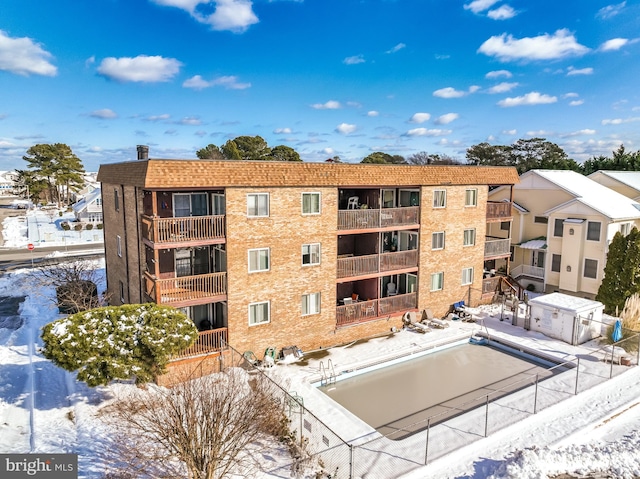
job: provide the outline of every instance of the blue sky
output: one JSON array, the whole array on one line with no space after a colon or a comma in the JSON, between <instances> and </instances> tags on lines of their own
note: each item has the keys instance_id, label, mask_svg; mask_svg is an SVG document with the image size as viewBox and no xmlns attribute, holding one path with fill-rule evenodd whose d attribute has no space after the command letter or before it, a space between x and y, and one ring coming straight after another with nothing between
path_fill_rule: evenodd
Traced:
<instances>
[{"instance_id":1,"label":"blue sky","mask_svg":"<svg viewBox=\"0 0 640 479\"><path fill-rule=\"evenodd\" d=\"M219 145L240 135L260 135L272 146L283 144L294 148L305 161L322 161L335 155L354 163L376 150L406 156L423 151L464 159L466 148L478 143L510 144L520 138L543 137L560 145L577 162L602 154L609 155L621 144L633 151L640 149L640 1L556 0L203 0L3 0L0 9L0 170L24 168L23 154L33 144L59 142L70 145L89 171L97 171L99 164L135 159L136 144L149 144L151 158L195 158L195 151L211 143Z\"/></svg>"}]
</instances>

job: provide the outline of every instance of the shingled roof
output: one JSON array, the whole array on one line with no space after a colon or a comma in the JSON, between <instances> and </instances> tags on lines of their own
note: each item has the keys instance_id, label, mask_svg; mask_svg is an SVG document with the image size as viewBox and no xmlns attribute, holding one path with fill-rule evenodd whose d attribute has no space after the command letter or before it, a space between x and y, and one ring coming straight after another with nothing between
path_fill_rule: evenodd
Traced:
<instances>
[{"instance_id":1,"label":"shingled roof","mask_svg":"<svg viewBox=\"0 0 640 479\"><path fill-rule=\"evenodd\" d=\"M512 167L430 165L426 166L330 163L255 161L184 160L151 159L101 165L98 174L98 181L109 184L121 184L147 188L252 187L334 186L343 187L347 186L360 187L386 185L392 186L443 185L511 185L519 182L517 171Z\"/></svg>"}]
</instances>

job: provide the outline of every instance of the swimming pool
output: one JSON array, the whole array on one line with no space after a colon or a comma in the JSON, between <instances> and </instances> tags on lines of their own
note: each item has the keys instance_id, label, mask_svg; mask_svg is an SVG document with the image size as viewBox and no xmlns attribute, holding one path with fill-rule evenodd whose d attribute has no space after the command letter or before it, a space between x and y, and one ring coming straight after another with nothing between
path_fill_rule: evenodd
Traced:
<instances>
[{"instance_id":1,"label":"swimming pool","mask_svg":"<svg viewBox=\"0 0 640 479\"><path fill-rule=\"evenodd\" d=\"M379 432L384 435L392 434L391 439L400 439L426 428L426 419L431 418L431 426L484 404L488 393L493 399L530 385L537 380L545 379L568 369L567 367L548 369L558 363L542 357L531 351L517 350L504 343L492 340L486 345L473 345L467 341L454 343L419 357L385 367L376 367L371 371L364 370L337 377L335 383L318 387L321 391Z\"/></svg>"}]
</instances>

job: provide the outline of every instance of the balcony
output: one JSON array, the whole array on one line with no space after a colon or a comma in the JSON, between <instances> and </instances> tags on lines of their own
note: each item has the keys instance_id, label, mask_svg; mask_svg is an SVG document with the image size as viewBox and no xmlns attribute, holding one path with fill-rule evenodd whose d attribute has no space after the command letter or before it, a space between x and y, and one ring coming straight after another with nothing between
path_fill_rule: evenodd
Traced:
<instances>
[{"instance_id":1,"label":"balcony","mask_svg":"<svg viewBox=\"0 0 640 479\"><path fill-rule=\"evenodd\" d=\"M360 301L350 304L337 306L336 311L336 323L337 327L347 326L372 320L381 317L385 317L395 313L402 313L408 310L417 309L417 292L366 301Z\"/></svg>"},{"instance_id":2,"label":"balcony","mask_svg":"<svg viewBox=\"0 0 640 479\"><path fill-rule=\"evenodd\" d=\"M358 256L352 257L338 258L337 263L337 278L353 277L418 267L418 250L409 250L407 251L393 252L388 252L380 254Z\"/></svg>"},{"instance_id":3,"label":"balcony","mask_svg":"<svg viewBox=\"0 0 640 479\"><path fill-rule=\"evenodd\" d=\"M218 352L226 348L228 341L228 332L226 327L212 330L199 332L198 338L196 340L190 347L172 356L170 360L173 361Z\"/></svg>"},{"instance_id":4,"label":"balcony","mask_svg":"<svg viewBox=\"0 0 640 479\"><path fill-rule=\"evenodd\" d=\"M227 295L226 284L226 272L213 273L164 279L159 279L154 277L147 272L144 273L145 284L145 292L156 304L168 304L177 307L182 307L197 304L204 304L207 300L215 298L221 298Z\"/></svg>"},{"instance_id":5,"label":"balcony","mask_svg":"<svg viewBox=\"0 0 640 479\"><path fill-rule=\"evenodd\" d=\"M518 278L522 276L528 276L532 278L544 279L545 275L545 271L544 267L540 267L528 265L520 265L512 268L510 273L513 278Z\"/></svg>"},{"instance_id":6,"label":"balcony","mask_svg":"<svg viewBox=\"0 0 640 479\"><path fill-rule=\"evenodd\" d=\"M492 202L488 201L486 207L486 217L487 221L509 221L512 217L511 210L511 206L512 206L510 202Z\"/></svg>"},{"instance_id":7,"label":"balcony","mask_svg":"<svg viewBox=\"0 0 640 479\"><path fill-rule=\"evenodd\" d=\"M511 240L510 238L504 239L491 239L490 240L488 236L485 241L484 260L495 258L506 257L511 255L510 250Z\"/></svg>"},{"instance_id":8,"label":"balcony","mask_svg":"<svg viewBox=\"0 0 640 479\"><path fill-rule=\"evenodd\" d=\"M161 218L142 215L141 219L142 227L142 238L155 245L169 246L173 244L182 244L190 242L202 242L214 240L224 240L225 236L225 215Z\"/></svg>"},{"instance_id":9,"label":"balcony","mask_svg":"<svg viewBox=\"0 0 640 479\"><path fill-rule=\"evenodd\" d=\"M370 209L338 210L338 230L356 230L408 226L414 226L419 224L419 207L402 207L398 208Z\"/></svg>"}]
</instances>

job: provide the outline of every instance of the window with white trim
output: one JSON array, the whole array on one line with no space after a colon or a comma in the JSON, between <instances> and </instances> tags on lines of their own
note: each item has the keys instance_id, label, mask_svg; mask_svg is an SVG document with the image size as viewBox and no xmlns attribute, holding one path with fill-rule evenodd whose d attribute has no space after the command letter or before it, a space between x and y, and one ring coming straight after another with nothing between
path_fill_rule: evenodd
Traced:
<instances>
[{"instance_id":1,"label":"window with white trim","mask_svg":"<svg viewBox=\"0 0 640 479\"><path fill-rule=\"evenodd\" d=\"M624 223L620 224L620 231L621 235L626 236L630 233L631 229L631 223Z\"/></svg>"},{"instance_id":2,"label":"window with white trim","mask_svg":"<svg viewBox=\"0 0 640 479\"><path fill-rule=\"evenodd\" d=\"M555 219L554 222L554 231L553 236L556 237L562 237L563 235L563 229L564 219Z\"/></svg>"},{"instance_id":3,"label":"window with white trim","mask_svg":"<svg viewBox=\"0 0 640 479\"><path fill-rule=\"evenodd\" d=\"M125 302L125 287L123 281L119 281L120 299L121 303L124 304Z\"/></svg>"},{"instance_id":4,"label":"window with white trim","mask_svg":"<svg viewBox=\"0 0 640 479\"><path fill-rule=\"evenodd\" d=\"M320 202L321 197L320 193L302 193L302 215L315 215L320 214Z\"/></svg>"},{"instance_id":5,"label":"window with white trim","mask_svg":"<svg viewBox=\"0 0 640 479\"><path fill-rule=\"evenodd\" d=\"M267 271L269 271L270 267L270 252L269 248L261 248L257 249L250 249L248 252L248 257L249 273Z\"/></svg>"},{"instance_id":6,"label":"window with white trim","mask_svg":"<svg viewBox=\"0 0 640 479\"><path fill-rule=\"evenodd\" d=\"M256 325L270 322L270 304L269 300L264 302L258 302L249 304L248 309L249 326Z\"/></svg>"},{"instance_id":7,"label":"window with white trim","mask_svg":"<svg viewBox=\"0 0 640 479\"><path fill-rule=\"evenodd\" d=\"M432 250L439 250L444 249L445 241L445 233L443 232L436 232L432 233Z\"/></svg>"},{"instance_id":8,"label":"window with white trim","mask_svg":"<svg viewBox=\"0 0 640 479\"><path fill-rule=\"evenodd\" d=\"M596 279L597 276L598 260L588 259L585 258L583 275L585 278L589 278Z\"/></svg>"},{"instance_id":9,"label":"window with white trim","mask_svg":"<svg viewBox=\"0 0 640 479\"><path fill-rule=\"evenodd\" d=\"M561 255L557 254L552 254L551 269L552 272L560 272L561 264Z\"/></svg>"},{"instance_id":10,"label":"window with white trim","mask_svg":"<svg viewBox=\"0 0 640 479\"><path fill-rule=\"evenodd\" d=\"M471 189L466 189L465 192L465 206L468 207L473 207L477 206L477 199L478 191L475 187Z\"/></svg>"},{"instance_id":11,"label":"window with white trim","mask_svg":"<svg viewBox=\"0 0 640 479\"><path fill-rule=\"evenodd\" d=\"M118 189L114 189L114 205L115 211L119 211L120 210L119 193Z\"/></svg>"},{"instance_id":12,"label":"window with white trim","mask_svg":"<svg viewBox=\"0 0 640 479\"><path fill-rule=\"evenodd\" d=\"M433 208L444 208L446 205L446 190L434 190L433 195Z\"/></svg>"},{"instance_id":13,"label":"window with white trim","mask_svg":"<svg viewBox=\"0 0 640 479\"><path fill-rule=\"evenodd\" d=\"M465 229L463 233L463 246L471 246L475 245L476 239L476 232L475 228L471 228L469 229Z\"/></svg>"},{"instance_id":14,"label":"window with white trim","mask_svg":"<svg viewBox=\"0 0 640 479\"><path fill-rule=\"evenodd\" d=\"M313 244L302 244L302 266L313 265L319 265L321 256L320 255L320 243Z\"/></svg>"},{"instance_id":15,"label":"window with white trim","mask_svg":"<svg viewBox=\"0 0 640 479\"><path fill-rule=\"evenodd\" d=\"M321 292L306 294L302 295L302 315L320 314L321 296Z\"/></svg>"},{"instance_id":16,"label":"window with white trim","mask_svg":"<svg viewBox=\"0 0 640 479\"><path fill-rule=\"evenodd\" d=\"M440 272L438 273L431 274L431 291L438 291L443 289L443 281L444 273Z\"/></svg>"},{"instance_id":17,"label":"window with white trim","mask_svg":"<svg viewBox=\"0 0 640 479\"><path fill-rule=\"evenodd\" d=\"M587 240L594 241L600 241L601 226L601 222L596 222L588 221L587 228Z\"/></svg>"},{"instance_id":18,"label":"window with white trim","mask_svg":"<svg viewBox=\"0 0 640 479\"><path fill-rule=\"evenodd\" d=\"M473 267L469 267L467 268L463 268L462 271L462 279L461 284L464 285L468 285L473 283L474 272L474 268Z\"/></svg>"},{"instance_id":19,"label":"window with white trim","mask_svg":"<svg viewBox=\"0 0 640 479\"><path fill-rule=\"evenodd\" d=\"M121 237L118 235L116 235L116 245L117 255L120 257L122 257L122 246Z\"/></svg>"},{"instance_id":20,"label":"window with white trim","mask_svg":"<svg viewBox=\"0 0 640 479\"><path fill-rule=\"evenodd\" d=\"M269 217L269 193L253 193L251 194L247 194L247 217Z\"/></svg>"}]
</instances>

